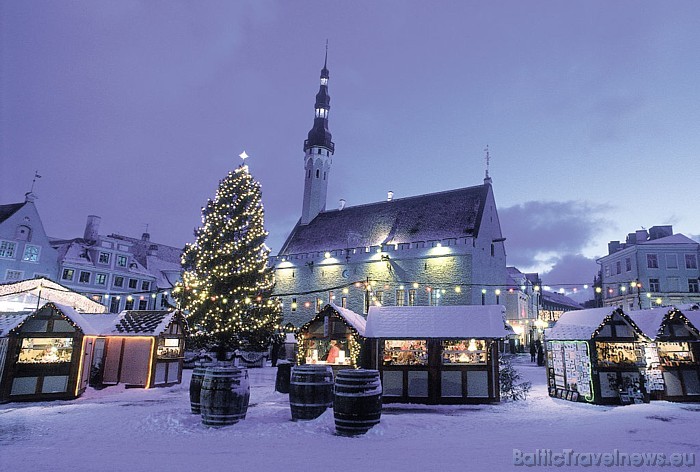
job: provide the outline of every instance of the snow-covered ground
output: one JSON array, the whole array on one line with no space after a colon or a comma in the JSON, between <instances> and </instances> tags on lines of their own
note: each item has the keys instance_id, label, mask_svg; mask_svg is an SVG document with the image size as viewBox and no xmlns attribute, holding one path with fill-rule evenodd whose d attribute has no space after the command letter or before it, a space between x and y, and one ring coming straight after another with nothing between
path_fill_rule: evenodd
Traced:
<instances>
[{"instance_id":1,"label":"snow-covered ground","mask_svg":"<svg viewBox=\"0 0 700 472\"><path fill-rule=\"evenodd\" d=\"M170 388L143 390L112 387L99 391L90 389L78 400L0 405L0 471L62 472L75 471L213 471L402 471L464 471L545 470L550 467L514 466L514 448L530 454L546 448L555 453L568 449L584 453L666 453L694 453L700 460L700 404L676 404L665 402L619 407L594 406L548 398L546 393L544 368L529 364L529 356L520 356L514 361L524 378L534 383L527 401L489 405L453 406L385 405L380 424L364 436L352 438L335 436L332 409L314 421L291 422L287 395L274 392L275 368L250 369L251 403L246 420L235 425L217 429L203 426L199 417L190 413L188 391L190 371L186 371L182 384ZM596 467L557 467L550 470L611 470L603 465ZM657 470L647 465L640 467L613 467L612 470ZM694 470L698 464L693 467L657 467L669 470Z\"/></svg>"}]
</instances>

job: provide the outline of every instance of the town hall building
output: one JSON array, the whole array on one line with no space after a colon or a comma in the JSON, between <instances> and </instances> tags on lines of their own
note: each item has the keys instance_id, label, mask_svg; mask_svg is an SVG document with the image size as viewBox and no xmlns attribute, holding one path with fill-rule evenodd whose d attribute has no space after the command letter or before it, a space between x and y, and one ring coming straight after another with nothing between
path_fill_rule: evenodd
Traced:
<instances>
[{"instance_id":1,"label":"town hall building","mask_svg":"<svg viewBox=\"0 0 700 472\"><path fill-rule=\"evenodd\" d=\"M354 206L326 209L326 198L335 147L329 128L330 97L328 90L329 72L326 61L320 75L320 89L316 96L314 124L304 143L304 190L301 216L277 256L269 258L276 275L275 294L282 299L284 322L300 326L308 321L329 302L362 314L367 314L369 307L375 305L416 306L497 304L500 292L507 282L505 249L491 179L488 174L481 184L442 192L395 199L390 191L386 201Z\"/></svg>"}]
</instances>

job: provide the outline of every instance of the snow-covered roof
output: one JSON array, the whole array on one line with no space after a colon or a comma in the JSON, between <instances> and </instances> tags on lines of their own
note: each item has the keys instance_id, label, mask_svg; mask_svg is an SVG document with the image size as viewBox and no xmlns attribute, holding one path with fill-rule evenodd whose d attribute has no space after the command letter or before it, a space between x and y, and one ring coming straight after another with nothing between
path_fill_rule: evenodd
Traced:
<instances>
[{"instance_id":1,"label":"snow-covered roof","mask_svg":"<svg viewBox=\"0 0 700 472\"><path fill-rule=\"evenodd\" d=\"M631 320L635 323L646 336L653 340L658 336L661 325L666 315L673 311L673 308L665 307L658 307L656 308L630 311L627 314Z\"/></svg>"},{"instance_id":2,"label":"snow-covered roof","mask_svg":"<svg viewBox=\"0 0 700 472\"><path fill-rule=\"evenodd\" d=\"M8 332L15 328L25 320L30 314L24 313L22 314L0 314L0 336L6 336Z\"/></svg>"},{"instance_id":3,"label":"snow-covered roof","mask_svg":"<svg viewBox=\"0 0 700 472\"><path fill-rule=\"evenodd\" d=\"M485 184L472 187L409 197L362 205L347 207L341 210L329 210L321 212L309 223L305 225L297 223L278 255L283 255L357 247L465 237L473 237L478 234L484 207L488 196L489 185Z\"/></svg>"},{"instance_id":4,"label":"snow-covered roof","mask_svg":"<svg viewBox=\"0 0 700 472\"><path fill-rule=\"evenodd\" d=\"M377 307L370 307L367 319L365 335L369 338L504 338L511 333L505 322L505 308L500 305L473 305L469 306L423 306L399 307L395 306Z\"/></svg>"},{"instance_id":5,"label":"snow-covered roof","mask_svg":"<svg viewBox=\"0 0 700 472\"><path fill-rule=\"evenodd\" d=\"M618 310L616 307L603 307L588 309L571 311L563 313L556 323L554 327L546 330L546 338L549 340L585 340L590 339L598 327L604 322L605 318Z\"/></svg>"},{"instance_id":6,"label":"snow-covered roof","mask_svg":"<svg viewBox=\"0 0 700 472\"><path fill-rule=\"evenodd\" d=\"M681 312L696 329L696 330L700 331L700 304L695 303L693 304L687 304L677 305L676 309Z\"/></svg>"},{"instance_id":7,"label":"snow-covered roof","mask_svg":"<svg viewBox=\"0 0 700 472\"><path fill-rule=\"evenodd\" d=\"M364 317L348 309L344 308L338 306L333 303L328 304L347 322L356 329L359 335L364 337L366 329L366 321Z\"/></svg>"},{"instance_id":8,"label":"snow-covered roof","mask_svg":"<svg viewBox=\"0 0 700 472\"><path fill-rule=\"evenodd\" d=\"M563 294L556 292L541 290L542 298L542 302L543 304L547 303L560 306L562 308L570 308L578 310L582 308L581 304L577 302Z\"/></svg>"},{"instance_id":9,"label":"snow-covered roof","mask_svg":"<svg viewBox=\"0 0 700 472\"><path fill-rule=\"evenodd\" d=\"M0 297L20 294L25 293L30 293L37 296L41 295L41 299L45 301L54 302L75 307L81 312L96 313L105 313L106 307L60 284L44 278L37 278L35 279L26 280L10 283L0 284Z\"/></svg>"},{"instance_id":10,"label":"snow-covered roof","mask_svg":"<svg viewBox=\"0 0 700 472\"><path fill-rule=\"evenodd\" d=\"M671 244L689 244L698 245L699 243L695 241L680 233L656 239L649 240L639 243L642 245L648 245Z\"/></svg>"}]
</instances>

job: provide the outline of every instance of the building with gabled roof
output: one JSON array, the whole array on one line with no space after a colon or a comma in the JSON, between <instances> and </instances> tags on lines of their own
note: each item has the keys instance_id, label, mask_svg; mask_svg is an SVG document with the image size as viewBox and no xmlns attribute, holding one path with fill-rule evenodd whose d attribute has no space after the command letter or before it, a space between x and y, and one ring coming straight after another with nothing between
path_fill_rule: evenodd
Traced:
<instances>
[{"instance_id":1,"label":"building with gabled roof","mask_svg":"<svg viewBox=\"0 0 700 472\"><path fill-rule=\"evenodd\" d=\"M326 210L326 196L335 147L328 126L330 103L328 88L329 73L326 62L321 72L319 92L316 97L314 123L304 143L304 190L301 216L277 256L270 258L270 264L274 266L276 279L275 294L282 299L284 320L299 326L311 319L327 302L365 315L370 305L463 305L496 303L496 290L506 284L505 251L491 180L487 172L483 184L424 195L396 198L390 191L386 201L348 207L343 200L338 209Z\"/></svg>"},{"instance_id":2,"label":"building with gabled roof","mask_svg":"<svg viewBox=\"0 0 700 472\"><path fill-rule=\"evenodd\" d=\"M28 192L24 202L0 205L0 282L12 282L39 277L55 278L58 271L57 253L50 244L34 202L36 197L32 192Z\"/></svg>"}]
</instances>

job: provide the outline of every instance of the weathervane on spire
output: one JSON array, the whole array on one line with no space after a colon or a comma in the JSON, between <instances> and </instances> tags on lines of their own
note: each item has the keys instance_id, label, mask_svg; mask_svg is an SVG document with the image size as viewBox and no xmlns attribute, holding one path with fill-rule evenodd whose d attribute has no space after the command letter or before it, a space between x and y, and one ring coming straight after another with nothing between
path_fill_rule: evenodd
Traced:
<instances>
[{"instance_id":1,"label":"weathervane on spire","mask_svg":"<svg viewBox=\"0 0 700 472\"><path fill-rule=\"evenodd\" d=\"M35 183L38 178L41 178L41 175L38 174L38 170L35 170L35 173L29 193L32 193L34 188Z\"/></svg>"},{"instance_id":2,"label":"weathervane on spire","mask_svg":"<svg viewBox=\"0 0 700 472\"><path fill-rule=\"evenodd\" d=\"M489 171L490 159L489 148L487 144L485 150L484 148L485 154L485 163L486 161L485 177L484 181L490 183L491 179L489 175Z\"/></svg>"}]
</instances>

